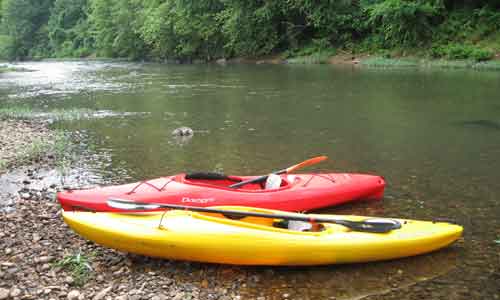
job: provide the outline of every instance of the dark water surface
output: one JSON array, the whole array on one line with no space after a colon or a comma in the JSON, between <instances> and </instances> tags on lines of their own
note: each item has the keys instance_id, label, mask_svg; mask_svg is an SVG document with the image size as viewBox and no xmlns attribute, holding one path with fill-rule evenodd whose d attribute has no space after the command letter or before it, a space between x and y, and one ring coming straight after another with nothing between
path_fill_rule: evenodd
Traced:
<instances>
[{"instance_id":1,"label":"dark water surface","mask_svg":"<svg viewBox=\"0 0 500 300\"><path fill-rule=\"evenodd\" d=\"M436 299L498 299L500 292L500 204L500 73L462 70L419 70L405 69L383 70L343 68L329 66L207 65L180 66L97 62L46 62L22 64L37 72L0 74L0 106L25 105L44 112L59 109L89 109L96 112L93 117L70 121L55 122L54 126L82 133L99 162L90 167L96 184L119 183L194 170L216 170L231 174L258 174L282 168L316 155L328 155L331 159L309 170L376 173L384 176L389 184L383 202L354 204L333 209L328 212L426 219L453 219L465 227L464 239L447 249L428 255L382 263L306 268L236 268L237 272L250 272L255 280L240 287L242 298L263 297L270 299L357 299L364 296L388 293L398 299L417 299L422 295ZM170 132L181 125L196 130L191 140L176 140ZM231 284L232 278L220 278Z\"/></svg>"}]
</instances>

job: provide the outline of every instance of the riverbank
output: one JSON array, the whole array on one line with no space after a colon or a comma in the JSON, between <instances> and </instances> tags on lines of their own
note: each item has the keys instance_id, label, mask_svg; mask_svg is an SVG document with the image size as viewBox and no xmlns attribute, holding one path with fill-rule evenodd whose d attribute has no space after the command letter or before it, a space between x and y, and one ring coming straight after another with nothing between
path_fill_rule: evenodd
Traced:
<instances>
[{"instance_id":1,"label":"riverbank","mask_svg":"<svg viewBox=\"0 0 500 300\"><path fill-rule=\"evenodd\" d=\"M471 59L434 59L423 56L398 56L390 57L367 53L355 54L344 52L332 54L333 51L316 52L303 56L286 57L286 55L282 54L269 57L250 59L241 59L228 60L228 62L240 63L271 64L318 64L341 65L350 65L359 67L378 68L399 68L403 67L416 68L448 68L486 70L500 70L500 53L496 54L492 60L482 61L478 61Z\"/></svg>"},{"instance_id":2,"label":"riverbank","mask_svg":"<svg viewBox=\"0 0 500 300\"><path fill-rule=\"evenodd\" d=\"M331 52L317 52L303 56L296 56L288 57L284 53L259 57L241 57L226 59L223 58L211 61L196 60L188 64L216 64L220 65L243 64L270 65L282 65L286 64L297 65L315 65L320 64L384 69L401 68L436 69L464 69L500 71L500 53L496 54L492 60L482 61L478 61L471 59L433 59L428 57L412 56L400 56L390 57L367 53L354 55L354 54L345 53L333 54ZM98 61L115 62L131 62L133 61L125 58L100 58L93 57L89 58L73 59L71 58L67 59L63 58L59 59L43 59L40 61L55 62L64 62L83 61L94 62ZM0 67L0 73L15 72L30 72L31 70L22 68L4 67ZM157 63L172 64L187 64L174 60L165 60Z\"/></svg>"}]
</instances>

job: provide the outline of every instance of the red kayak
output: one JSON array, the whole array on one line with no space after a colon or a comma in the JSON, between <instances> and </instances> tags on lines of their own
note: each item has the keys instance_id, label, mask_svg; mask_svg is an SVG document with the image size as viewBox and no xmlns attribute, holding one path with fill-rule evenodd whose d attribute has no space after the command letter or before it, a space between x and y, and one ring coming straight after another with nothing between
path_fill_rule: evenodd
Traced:
<instances>
[{"instance_id":1,"label":"red kayak","mask_svg":"<svg viewBox=\"0 0 500 300\"><path fill-rule=\"evenodd\" d=\"M195 206L247 206L290 211L306 211L340 204L359 199L367 199L378 200L382 198L384 192L385 182L382 177L374 175L343 173L295 174L274 175L274 180L278 179L278 186L271 187L266 183L249 183L235 189L228 186L254 178L250 176L228 176L210 173L196 173L194 174L181 174L128 184L84 190L68 190L58 193L57 197L64 210L112 211L119 212L120 210L107 205L106 201L110 198L126 199L141 202L148 202Z\"/></svg>"}]
</instances>

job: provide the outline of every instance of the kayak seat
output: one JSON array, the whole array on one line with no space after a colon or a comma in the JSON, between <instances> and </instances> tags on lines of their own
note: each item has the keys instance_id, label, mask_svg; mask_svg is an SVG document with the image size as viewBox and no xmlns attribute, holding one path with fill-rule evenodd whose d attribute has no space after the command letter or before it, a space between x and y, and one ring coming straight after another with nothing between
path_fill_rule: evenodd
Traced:
<instances>
[{"instance_id":1,"label":"kayak seat","mask_svg":"<svg viewBox=\"0 0 500 300\"><path fill-rule=\"evenodd\" d=\"M267 179L265 183L264 189L276 189L281 187L281 185L282 181L281 176L274 174L270 174Z\"/></svg>"},{"instance_id":2,"label":"kayak seat","mask_svg":"<svg viewBox=\"0 0 500 300\"><path fill-rule=\"evenodd\" d=\"M308 222L292 220L280 220L273 223L273 227L281 228L286 229L293 231L310 232L317 232L325 230L325 229L324 225L320 224L313 224Z\"/></svg>"},{"instance_id":3,"label":"kayak seat","mask_svg":"<svg viewBox=\"0 0 500 300\"><path fill-rule=\"evenodd\" d=\"M185 174L183 179L190 183L207 184L211 185L218 186L226 187L237 182L241 182L242 178L235 176L229 176L221 173L213 172L194 172ZM247 190L267 190L278 189L287 185L289 185L287 181L282 179L279 175L274 174L270 174L267 179L268 180L253 183L249 183L239 188Z\"/></svg>"}]
</instances>

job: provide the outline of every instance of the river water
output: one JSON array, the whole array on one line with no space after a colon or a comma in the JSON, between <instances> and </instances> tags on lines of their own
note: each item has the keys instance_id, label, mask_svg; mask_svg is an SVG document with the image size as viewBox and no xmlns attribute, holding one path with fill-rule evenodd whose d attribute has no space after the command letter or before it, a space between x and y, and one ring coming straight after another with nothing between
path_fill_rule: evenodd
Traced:
<instances>
[{"instance_id":1,"label":"river water","mask_svg":"<svg viewBox=\"0 0 500 300\"><path fill-rule=\"evenodd\" d=\"M419 299L423 296L435 299L499 299L500 274L500 72L422 69L371 69L325 66L249 65L170 65L98 62L40 62L18 64L34 71L0 74L0 107L25 106L39 112L62 110L85 111L84 117L54 121L53 126L84 135L89 150L98 162L84 165L93 184L121 183L189 171L222 171L228 174L259 174L283 168L313 156L328 155L331 159L307 170L376 173L384 176L388 184L384 201L358 203L330 209L326 212L425 219L452 219L465 227L464 239L442 251L423 256L381 263L305 268L235 268L240 272L250 273L255 280L242 285L241 294L243 298L356 299L369 295L373 298ZM180 126L187 126L196 130L192 138L183 140L172 137L171 131Z\"/></svg>"}]
</instances>

